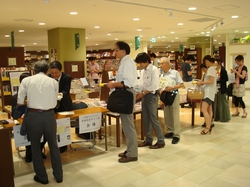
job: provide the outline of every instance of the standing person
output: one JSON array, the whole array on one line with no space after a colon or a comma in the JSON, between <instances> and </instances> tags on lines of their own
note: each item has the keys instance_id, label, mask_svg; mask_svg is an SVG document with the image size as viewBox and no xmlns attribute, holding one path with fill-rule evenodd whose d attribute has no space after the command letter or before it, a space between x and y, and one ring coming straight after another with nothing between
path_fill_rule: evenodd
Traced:
<instances>
[{"instance_id":1,"label":"standing person","mask_svg":"<svg viewBox=\"0 0 250 187\"><path fill-rule=\"evenodd\" d=\"M177 93L177 94L172 105L170 106L164 106L164 118L166 126L168 130L168 132L165 136L165 138L169 138L172 139L172 144L176 144L179 142L180 138L180 108L179 110L180 98L179 93ZM170 81L176 83L173 85L167 85L164 90L160 89L160 94L163 91L171 92L172 91L178 92L178 89L184 86L183 81L178 71L176 70L171 69L171 66L170 59L165 57L162 57L160 61L160 65L163 72L162 76L167 78ZM164 105L161 101L161 105L163 106Z\"/></svg>"},{"instance_id":2,"label":"standing person","mask_svg":"<svg viewBox=\"0 0 250 187\"><path fill-rule=\"evenodd\" d=\"M99 65L99 64L95 62L95 58L93 57L89 57L88 62L89 60L89 65L88 63L90 73L89 74L89 78L92 78L95 82L97 84L99 79L99 75L98 74L100 70Z\"/></svg>"},{"instance_id":3,"label":"standing person","mask_svg":"<svg viewBox=\"0 0 250 187\"><path fill-rule=\"evenodd\" d=\"M41 153L40 144L40 140L43 135L47 138L50 151L51 162L53 170L53 174L57 182L61 183L63 179L63 173L61 159L60 154L57 143L56 136L56 132L57 126L56 121L55 114L53 109L56 107L58 94L58 83L54 80L46 75L47 71L48 73L49 66L46 61L39 61L35 63L33 68L35 75L27 78L23 79L20 85L18 95L18 104L23 106L26 96L27 98L27 105L28 109L27 120L27 128L28 130L27 135L29 136L31 143L33 165L35 173L34 180L39 183L45 184L49 184L48 177Z\"/></svg>"},{"instance_id":4,"label":"standing person","mask_svg":"<svg viewBox=\"0 0 250 187\"><path fill-rule=\"evenodd\" d=\"M134 96L134 104L135 102L135 90L132 88L136 85L137 77L137 70L135 62L133 61L129 55L130 53L130 48L128 44L122 41L118 41L115 45L114 49L116 57L116 58L120 59L120 65L117 72L116 79L117 82L112 82L110 81L107 86L107 87L112 89L115 88L122 88L123 86L122 82L123 80L125 86L126 86L128 91L132 92ZM126 138L126 142L127 148L123 153L118 154L119 157L121 157L118 161L122 163L124 163L138 160L138 153L137 134L135 129L134 122L133 113L131 114L120 114L122 126L123 131Z\"/></svg>"},{"instance_id":5,"label":"standing person","mask_svg":"<svg viewBox=\"0 0 250 187\"><path fill-rule=\"evenodd\" d=\"M139 92L136 97L136 101L142 98L142 110L144 125L146 133L146 140L140 144L139 143L138 147L142 147L149 146L150 149L156 149L164 147L165 145L163 132L159 121L158 118L158 112L157 114L158 106L158 94L157 90L159 89L159 73L158 68L151 64L150 58L147 53L143 52L138 54L135 60L143 69L141 72L140 81L140 85L142 89L142 92ZM152 133L152 126L158 139L156 143L152 145L153 140Z\"/></svg>"},{"instance_id":6,"label":"standing person","mask_svg":"<svg viewBox=\"0 0 250 187\"><path fill-rule=\"evenodd\" d=\"M72 110L72 100L70 96L71 80L72 80L71 76L63 72L62 71L62 64L58 61L54 61L49 64L49 72L50 72L49 76L58 81L59 85L59 95L63 96L62 97L62 99L58 101L56 108L53 110L57 113L58 112L68 111ZM65 152L67 150L67 146L63 146L59 148L61 153Z\"/></svg>"},{"instance_id":7,"label":"standing person","mask_svg":"<svg viewBox=\"0 0 250 187\"><path fill-rule=\"evenodd\" d=\"M185 60L181 67L182 74L182 78L184 82L184 85L186 89L192 87L192 82L193 78L192 75L194 71L197 68L192 68L192 62L196 61L195 60L194 56L192 55L188 55L185 59Z\"/></svg>"},{"instance_id":8,"label":"standing person","mask_svg":"<svg viewBox=\"0 0 250 187\"><path fill-rule=\"evenodd\" d=\"M159 67L159 65L160 63L158 58L157 58L155 53L151 53L150 56L151 61L154 66Z\"/></svg>"},{"instance_id":9,"label":"standing person","mask_svg":"<svg viewBox=\"0 0 250 187\"><path fill-rule=\"evenodd\" d=\"M31 145L27 145L29 146L25 146L26 150L25 155L25 162L30 163L28 162L32 162L32 158ZM14 108L17 104L18 93L14 95L13 94L12 101L12 114L13 115L13 110ZM31 74L29 73L22 73L19 78L20 84L24 78L31 76ZM47 157L42 151L44 146L43 142L42 144L41 142L41 152L43 159L46 159ZM13 118L14 119L15 119L14 117L12 116Z\"/></svg>"},{"instance_id":10,"label":"standing person","mask_svg":"<svg viewBox=\"0 0 250 187\"><path fill-rule=\"evenodd\" d=\"M239 104L240 104L243 110L243 115L240 117L245 118L247 117L246 107L245 104L243 100L243 96L245 96L245 83L247 75L247 68L244 64L244 58L242 55L238 55L235 59L237 66L235 69L231 69L231 73L235 73L235 79L236 81L233 88L233 94L235 97L235 109L236 109L235 113L231 116L236 117L234 116L239 116L240 112L239 111Z\"/></svg>"},{"instance_id":11,"label":"standing person","mask_svg":"<svg viewBox=\"0 0 250 187\"><path fill-rule=\"evenodd\" d=\"M214 101L216 92L217 92L216 81L216 70L214 65L215 59L210 56L211 55L207 55L203 58L203 62L206 66L208 68L203 80L197 82L197 86L202 86L203 84L204 94L205 92L204 97L202 100L201 106L201 110L204 116L206 127L201 132L202 135L205 135L209 133L211 134L211 133L213 126L211 126L211 123L213 115L212 105Z\"/></svg>"},{"instance_id":12,"label":"standing person","mask_svg":"<svg viewBox=\"0 0 250 187\"><path fill-rule=\"evenodd\" d=\"M215 64L217 67L217 85L218 91L216 95L217 95L217 100L216 98L217 103L217 107L215 111L216 111L216 114L214 114L215 118L214 120L216 121L225 122L229 121L231 119L229 105L227 98L226 100L227 91L227 87L228 75L226 69L222 66L220 57L215 57Z\"/></svg>"}]
</instances>

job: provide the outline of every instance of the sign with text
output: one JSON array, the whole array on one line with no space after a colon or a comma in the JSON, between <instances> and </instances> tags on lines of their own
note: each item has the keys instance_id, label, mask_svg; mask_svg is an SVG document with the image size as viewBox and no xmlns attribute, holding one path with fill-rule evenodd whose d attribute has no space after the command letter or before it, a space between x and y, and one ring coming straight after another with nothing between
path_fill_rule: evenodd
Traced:
<instances>
[{"instance_id":1,"label":"sign with text","mask_svg":"<svg viewBox=\"0 0 250 187\"><path fill-rule=\"evenodd\" d=\"M70 118L64 118L62 119L58 119L56 120L57 124L57 139L58 147L60 147L71 144L71 134L70 127L71 129L70 124Z\"/></svg>"},{"instance_id":2,"label":"sign with text","mask_svg":"<svg viewBox=\"0 0 250 187\"><path fill-rule=\"evenodd\" d=\"M99 113L94 113L96 114L88 114L79 116L79 131L80 135L82 133L92 132L100 129L101 125L101 120L102 116L101 115L103 114Z\"/></svg>"}]
</instances>

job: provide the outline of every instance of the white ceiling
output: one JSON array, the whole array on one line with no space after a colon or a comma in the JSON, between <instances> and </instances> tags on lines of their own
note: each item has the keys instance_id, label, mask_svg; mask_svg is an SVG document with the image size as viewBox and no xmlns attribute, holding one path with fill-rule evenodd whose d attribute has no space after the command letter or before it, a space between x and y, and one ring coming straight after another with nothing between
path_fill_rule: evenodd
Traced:
<instances>
[{"instance_id":1,"label":"white ceiling","mask_svg":"<svg viewBox=\"0 0 250 187\"><path fill-rule=\"evenodd\" d=\"M215 46L220 42L225 42L226 33L241 37L249 34L243 34L244 31L250 31L249 10L250 4L250 0L152 0L50 0L46 3L42 0L0 0L0 46L10 46L10 39L4 36L14 30L15 34L15 46L25 45L25 50L48 50L47 34L47 30L60 27L73 28L86 28L86 35L87 49L92 49L113 47L116 38L129 42L133 44L135 36L141 35L141 40L149 46L153 44L153 48L164 48L169 45L171 46L169 50L173 50L178 47L180 43L186 44L188 38L205 36L206 32L210 31L210 36L217 40ZM210 28L218 22L218 26L213 32ZM196 7L196 11L189 11L188 7ZM39 26L38 22L46 22L45 26ZM79 13L76 15L70 15L71 10ZM231 19L232 15L238 15L238 19ZM156 37L156 43L151 42L152 37ZM178 27L177 23L183 23L184 25ZM133 18L139 18L139 21L133 21ZM174 17L169 17L171 10ZM99 25L99 30L93 27ZM25 32L19 33L22 28ZM143 31L137 31L140 27ZM112 36L106 36L109 32ZM199 22L193 20L204 20ZM171 34L172 30L176 33ZM221 21L224 23L221 27Z\"/></svg>"}]
</instances>

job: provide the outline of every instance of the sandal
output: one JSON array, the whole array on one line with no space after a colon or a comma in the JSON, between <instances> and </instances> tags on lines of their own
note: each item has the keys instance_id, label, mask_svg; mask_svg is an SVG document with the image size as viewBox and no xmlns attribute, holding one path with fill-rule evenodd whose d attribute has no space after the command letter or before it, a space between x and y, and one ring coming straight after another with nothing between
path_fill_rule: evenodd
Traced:
<instances>
[{"instance_id":1,"label":"sandal","mask_svg":"<svg viewBox=\"0 0 250 187\"><path fill-rule=\"evenodd\" d=\"M232 114L232 118L233 117L239 116L240 112Z\"/></svg>"},{"instance_id":2,"label":"sandal","mask_svg":"<svg viewBox=\"0 0 250 187\"><path fill-rule=\"evenodd\" d=\"M246 112L245 116L244 114L240 117L242 118L246 118L248 114Z\"/></svg>"},{"instance_id":3,"label":"sandal","mask_svg":"<svg viewBox=\"0 0 250 187\"><path fill-rule=\"evenodd\" d=\"M211 134L212 130L213 127L209 127L211 128L206 128L200 132L202 133L200 134L204 135L209 134L207 133ZM207 131L206 132L206 130L207 130Z\"/></svg>"}]
</instances>

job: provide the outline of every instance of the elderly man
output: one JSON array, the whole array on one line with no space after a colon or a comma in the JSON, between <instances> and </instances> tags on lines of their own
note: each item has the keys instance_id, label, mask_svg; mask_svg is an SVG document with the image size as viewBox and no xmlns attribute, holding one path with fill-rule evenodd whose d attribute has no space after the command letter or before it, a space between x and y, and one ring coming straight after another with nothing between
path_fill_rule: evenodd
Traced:
<instances>
[{"instance_id":1,"label":"elderly man","mask_svg":"<svg viewBox=\"0 0 250 187\"><path fill-rule=\"evenodd\" d=\"M22 105L27 96L27 105L28 109L27 120L27 133L30 138L31 144L32 156L33 162L33 166L36 174L34 177L34 181L44 184L49 184L48 177L41 153L40 144L40 140L43 135L45 136L48 142L53 171L53 174L57 182L57 183L61 183L63 179L63 173L61 159L59 150L57 145L56 136L56 131L57 127L54 109L56 107L58 94L58 82L55 80L47 76L46 74L49 68L49 66L46 61L39 61L34 64L33 68L36 75L25 78L21 83L19 88L17 104Z\"/></svg>"},{"instance_id":2,"label":"elderly man","mask_svg":"<svg viewBox=\"0 0 250 187\"><path fill-rule=\"evenodd\" d=\"M169 92L173 91L177 92L177 94L172 105L168 106L170 105L164 106L164 118L165 122L168 132L165 136L165 138L172 138L172 144L176 144L179 142L180 136L180 114L179 110L180 98L178 91L179 88L183 87L183 81L178 71L176 70L171 69L171 66L170 59L165 57L162 57L160 61L160 66L164 73L161 76L166 78L172 84L167 84L165 88L160 88L160 94L163 91ZM161 103L162 107L165 104Z\"/></svg>"}]
</instances>

